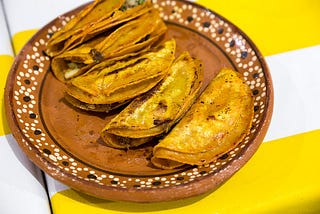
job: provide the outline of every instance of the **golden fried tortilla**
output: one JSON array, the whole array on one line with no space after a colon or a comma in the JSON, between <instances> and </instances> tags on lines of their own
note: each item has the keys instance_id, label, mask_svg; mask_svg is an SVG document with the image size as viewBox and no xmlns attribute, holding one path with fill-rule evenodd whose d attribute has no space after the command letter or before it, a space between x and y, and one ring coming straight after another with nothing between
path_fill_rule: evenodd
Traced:
<instances>
[{"instance_id":1,"label":"golden fried tortilla","mask_svg":"<svg viewBox=\"0 0 320 214\"><path fill-rule=\"evenodd\" d=\"M126 148L140 145L148 141L154 137L167 132L185 113L188 110L199 94L203 79L203 66L200 60L192 58L188 52L183 52L173 63L166 77L154 88L143 95L135 99L123 110L114 118L110 121L102 131L101 136L109 146L120 148Z\"/></svg>"},{"instance_id":2,"label":"golden fried tortilla","mask_svg":"<svg viewBox=\"0 0 320 214\"><path fill-rule=\"evenodd\" d=\"M151 9L151 5L150 1L135 1L133 5L127 3L131 1L119 0L95 0L93 3L88 5L60 30L54 33L48 42L46 53L50 56L53 57L73 48L80 44L85 42L99 34L106 32L112 28L122 23L127 22L145 13Z\"/></svg>"},{"instance_id":3,"label":"golden fried tortilla","mask_svg":"<svg viewBox=\"0 0 320 214\"><path fill-rule=\"evenodd\" d=\"M232 149L241 142L251 127L254 111L253 97L250 88L239 78L238 73L230 69L222 69L216 77L211 82L186 114L181 120L171 131L168 135L161 140L154 148L152 162L156 166L162 168L174 168L184 164L197 165L203 165L211 162Z\"/></svg>"},{"instance_id":4,"label":"golden fried tortilla","mask_svg":"<svg viewBox=\"0 0 320 214\"><path fill-rule=\"evenodd\" d=\"M118 108L130 102L130 100L127 100L123 102L107 104L91 104L83 102L73 97L66 93L65 94L64 99L70 104L75 107L82 110L96 112L104 112L106 113Z\"/></svg>"},{"instance_id":5,"label":"golden fried tortilla","mask_svg":"<svg viewBox=\"0 0 320 214\"><path fill-rule=\"evenodd\" d=\"M148 91L161 81L167 73L174 59L176 45L175 40L169 40L154 50L140 55L123 60L118 61L118 60L104 62L104 68L100 65L86 74L74 78L68 82L66 92L69 95L80 102L88 104L102 104L113 105L116 103L124 103L139 95ZM91 111L95 109L87 109Z\"/></svg>"},{"instance_id":6,"label":"golden fried tortilla","mask_svg":"<svg viewBox=\"0 0 320 214\"><path fill-rule=\"evenodd\" d=\"M103 34L96 37L86 43L84 43L80 46L65 52L57 56L52 59L51 68L56 77L61 81L65 82L66 81L82 74L89 70L93 66L108 59L119 57L124 59L133 54L138 54L149 50L152 45L166 32L167 28L165 24L160 17L158 12L155 10L151 10L137 18L126 23L109 34Z\"/></svg>"}]
</instances>

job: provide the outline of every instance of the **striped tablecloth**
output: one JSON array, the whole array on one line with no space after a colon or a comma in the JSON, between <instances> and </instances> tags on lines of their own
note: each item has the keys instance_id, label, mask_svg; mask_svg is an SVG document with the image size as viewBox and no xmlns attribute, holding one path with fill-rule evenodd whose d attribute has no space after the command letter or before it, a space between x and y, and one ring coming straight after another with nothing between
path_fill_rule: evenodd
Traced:
<instances>
[{"instance_id":1,"label":"striped tablecloth","mask_svg":"<svg viewBox=\"0 0 320 214\"><path fill-rule=\"evenodd\" d=\"M50 213L50 205L48 202L48 198L45 185L44 178L40 170L32 163L28 159L13 138L8 127L4 111L4 93L5 81L9 70L14 59L10 35L7 26L3 8L0 3L0 85L1 83L0 92L1 115L0 120L0 171L0 213L26 213L43 214Z\"/></svg>"},{"instance_id":2,"label":"striped tablecloth","mask_svg":"<svg viewBox=\"0 0 320 214\"><path fill-rule=\"evenodd\" d=\"M3 90L5 86L5 80L14 57L33 34L44 25L57 16L87 1L85 0L70 0L66 1L58 0L2 0L0 15L0 65L1 103L2 107L0 149L0 213L127 213L203 213L320 213L320 207L320 121L320 70L318 65L320 60L320 1L314 0L281 1L271 0L262 2L255 0L240 1L230 0L221 1L213 0L197 0L196 2L209 8L225 17L245 32L254 42L266 58L273 80L275 97L273 118L268 132L264 142L250 161L236 174L215 192L184 200L169 202L145 204L106 201L88 196L73 190L45 175L43 180L42 172L31 163L27 159L17 145L10 132L5 119L3 103Z\"/></svg>"}]
</instances>

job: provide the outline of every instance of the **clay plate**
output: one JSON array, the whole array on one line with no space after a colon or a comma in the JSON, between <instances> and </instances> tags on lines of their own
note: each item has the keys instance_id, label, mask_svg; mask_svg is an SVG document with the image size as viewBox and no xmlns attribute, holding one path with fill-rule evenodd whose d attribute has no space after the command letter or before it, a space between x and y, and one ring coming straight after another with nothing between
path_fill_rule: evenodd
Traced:
<instances>
[{"instance_id":1,"label":"clay plate","mask_svg":"<svg viewBox=\"0 0 320 214\"><path fill-rule=\"evenodd\" d=\"M162 170L154 167L150 162L153 144L151 143L136 149L120 150L106 147L98 134L113 114L93 114L77 110L68 105L63 98L64 85L55 79L50 70L50 58L44 54L48 38L84 7L82 6L57 18L41 29L24 47L16 58L8 77L5 94L6 112L10 127L15 138L29 158L45 172L57 180L75 189L100 198L114 200L144 202L167 201L190 197L214 190L227 180L249 160L263 140L270 122L273 103L273 93L271 79L266 63L254 44L244 33L227 20L214 12L199 5L185 1L154 0L154 7L160 10L162 18L166 21L169 29L167 37L175 37L178 46L177 53L187 50L193 55L203 60L205 68L205 85L209 82L222 67L229 67L243 74L244 81L251 87L254 97L254 118L252 128L243 141L234 149L224 154L217 160L205 166L187 166L173 170Z\"/></svg>"}]
</instances>

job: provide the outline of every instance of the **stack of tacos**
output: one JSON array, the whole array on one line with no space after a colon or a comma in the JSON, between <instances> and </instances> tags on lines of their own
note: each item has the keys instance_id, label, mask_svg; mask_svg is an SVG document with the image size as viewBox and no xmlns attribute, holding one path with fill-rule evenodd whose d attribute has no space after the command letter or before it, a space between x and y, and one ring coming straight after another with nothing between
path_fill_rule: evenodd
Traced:
<instances>
[{"instance_id":1,"label":"stack of tacos","mask_svg":"<svg viewBox=\"0 0 320 214\"><path fill-rule=\"evenodd\" d=\"M53 34L48 43L46 53L52 57L51 69L55 75L59 80L64 82L85 73L96 64L116 57L125 59L129 56L135 55L149 50L161 37L166 32L167 28L157 11L153 9L149 1L138 1L136 5L131 7L127 6L127 2L123 0L96 0L94 3L90 4L60 30Z\"/></svg>"},{"instance_id":2,"label":"stack of tacos","mask_svg":"<svg viewBox=\"0 0 320 214\"><path fill-rule=\"evenodd\" d=\"M144 14L152 9L150 1L146 0L139 0L130 5L128 2L133 2L126 0L96 0L87 6L72 19L61 29L53 34L47 45L47 54L52 57L56 56L64 52L72 49L84 43L93 38L109 31L120 26L124 23L128 22Z\"/></svg>"},{"instance_id":3,"label":"stack of tacos","mask_svg":"<svg viewBox=\"0 0 320 214\"><path fill-rule=\"evenodd\" d=\"M175 168L185 164L198 165L207 164L233 148L241 141L249 130L253 119L253 100L250 88L242 81L237 72L225 68L214 78L201 95L200 94L204 78L204 66L200 60L192 56L186 51L176 57L176 43L174 39L164 41L163 36L166 32L167 28L160 16L148 0L96 0L85 8L60 30L55 33L48 42L47 54L52 57L51 68L56 78L66 84L65 98L71 104L76 107L87 111L106 112L127 104L101 131L101 136L107 145L115 148L126 149L139 146L156 138L160 139L154 149L151 161L157 167L168 169Z\"/></svg>"}]
</instances>

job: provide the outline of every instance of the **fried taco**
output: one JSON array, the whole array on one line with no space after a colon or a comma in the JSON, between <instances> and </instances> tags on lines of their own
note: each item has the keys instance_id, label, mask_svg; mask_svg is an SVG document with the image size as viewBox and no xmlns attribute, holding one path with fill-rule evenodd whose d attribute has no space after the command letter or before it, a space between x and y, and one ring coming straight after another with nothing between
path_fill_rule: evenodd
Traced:
<instances>
[{"instance_id":1,"label":"fried taco","mask_svg":"<svg viewBox=\"0 0 320 214\"><path fill-rule=\"evenodd\" d=\"M203 81L203 66L201 61L190 56L189 52L183 52L180 56L175 59L166 76L158 85L146 93L136 98L123 110L114 118L110 121L102 131L101 136L103 138L107 145L117 148L126 148L135 147L147 142L153 138L169 131L172 126L181 118L190 107L199 94Z\"/></svg>"},{"instance_id":2,"label":"fried taco","mask_svg":"<svg viewBox=\"0 0 320 214\"><path fill-rule=\"evenodd\" d=\"M151 9L151 5L150 1L138 0L133 1L131 0L96 0L87 6L64 26L63 28L53 34L51 38L49 39L46 52L49 56L53 57L73 48L102 33L106 32L116 26L129 21L145 13Z\"/></svg>"},{"instance_id":3,"label":"fried taco","mask_svg":"<svg viewBox=\"0 0 320 214\"><path fill-rule=\"evenodd\" d=\"M65 82L66 81L82 74L89 70L93 66L108 59L116 58L126 58L131 55L137 54L148 51L152 46L152 44L156 43L167 30L168 29L156 10L150 10L150 11L141 16L136 19L126 23L114 31L107 35L101 35L80 46L65 52L57 56L52 59L51 68L56 77L61 81Z\"/></svg>"},{"instance_id":4,"label":"fried taco","mask_svg":"<svg viewBox=\"0 0 320 214\"><path fill-rule=\"evenodd\" d=\"M106 61L94 67L85 74L72 79L67 84L66 92L68 95L67 100L71 100L71 104L82 109L93 111L102 111L103 108L111 110L131 100L135 97L148 91L161 81L167 73L174 59L176 44L174 39L167 41L162 45L146 53L121 60L112 60Z\"/></svg>"},{"instance_id":5,"label":"fried taco","mask_svg":"<svg viewBox=\"0 0 320 214\"><path fill-rule=\"evenodd\" d=\"M153 156L151 160L154 165L161 168L168 169L175 168L185 164L196 165L208 164L235 147L243 140L250 128L252 123L254 111L253 97L250 88L239 78L238 73L230 69L222 69L216 77L211 82L186 114L167 136L166 136L154 147Z\"/></svg>"}]
</instances>

